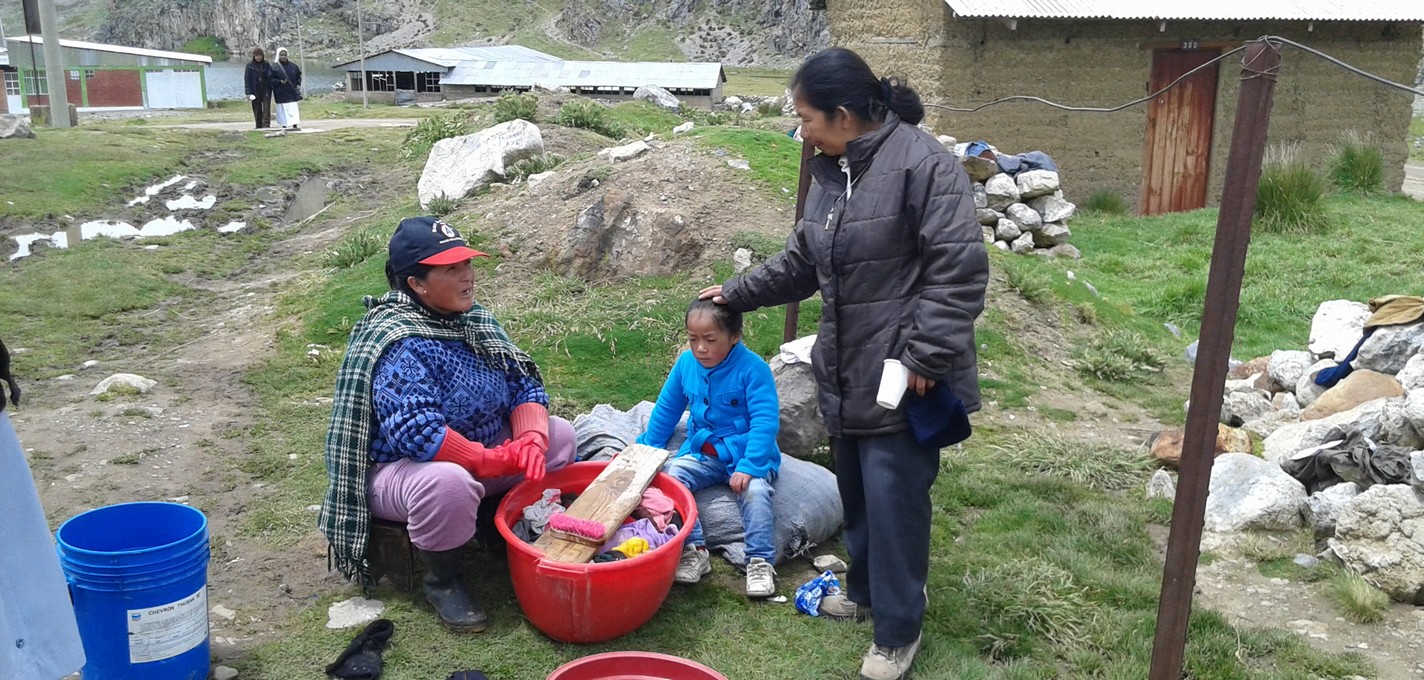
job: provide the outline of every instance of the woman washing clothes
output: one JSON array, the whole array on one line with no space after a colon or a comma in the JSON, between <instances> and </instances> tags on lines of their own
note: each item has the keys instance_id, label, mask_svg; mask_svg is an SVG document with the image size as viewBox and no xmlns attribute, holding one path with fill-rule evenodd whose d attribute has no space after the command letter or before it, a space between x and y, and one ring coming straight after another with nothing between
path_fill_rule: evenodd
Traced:
<instances>
[{"instance_id":1,"label":"woman washing clothes","mask_svg":"<svg viewBox=\"0 0 1424 680\"><path fill-rule=\"evenodd\" d=\"M325 453L330 483L319 519L341 573L370 580L366 555L370 517L406 523L411 540L427 569L422 590L444 625L456 631L483 631L488 619L461 582L465 545L474 535L480 502L507 491L524 478L537 480L572 461L575 437L570 423L548 415L548 399L534 360L513 344L491 313L474 301L472 258L486 256L468 247L456 229L432 216L401 221L389 243L386 274L391 290L378 298L365 297L366 313L354 327L338 376Z\"/></svg>"}]
</instances>

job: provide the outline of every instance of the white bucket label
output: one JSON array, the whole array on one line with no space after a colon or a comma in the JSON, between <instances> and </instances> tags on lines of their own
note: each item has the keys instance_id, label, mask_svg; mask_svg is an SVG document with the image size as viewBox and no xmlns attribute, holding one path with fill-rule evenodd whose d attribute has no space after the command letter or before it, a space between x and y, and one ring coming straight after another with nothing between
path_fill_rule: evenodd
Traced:
<instances>
[{"instance_id":1,"label":"white bucket label","mask_svg":"<svg viewBox=\"0 0 1424 680\"><path fill-rule=\"evenodd\" d=\"M127 611L127 618L130 664L159 661L177 656L198 646L208 637L208 616L206 588L204 587L187 597L168 604Z\"/></svg>"}]
</instances>

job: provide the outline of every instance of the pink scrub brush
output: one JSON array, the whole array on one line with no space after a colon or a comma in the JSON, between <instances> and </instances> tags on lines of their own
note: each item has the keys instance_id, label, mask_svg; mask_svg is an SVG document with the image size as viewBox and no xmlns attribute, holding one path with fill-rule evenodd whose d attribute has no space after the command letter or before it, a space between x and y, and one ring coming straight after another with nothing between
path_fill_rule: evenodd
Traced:
<instances>
[{"instance_id":1,"label":"pink scrub brush","mask_svg":"<svg viewBox=\"0 0 1424 680\"><path fill-rule=\"evenodd\" d=\"M574 517L566 513L559 513L551 516L547 525L547 530L562 538L587 545L599 546L603 544L606 531L603 525L596 521Z\"/></svg>"}]
</instances>

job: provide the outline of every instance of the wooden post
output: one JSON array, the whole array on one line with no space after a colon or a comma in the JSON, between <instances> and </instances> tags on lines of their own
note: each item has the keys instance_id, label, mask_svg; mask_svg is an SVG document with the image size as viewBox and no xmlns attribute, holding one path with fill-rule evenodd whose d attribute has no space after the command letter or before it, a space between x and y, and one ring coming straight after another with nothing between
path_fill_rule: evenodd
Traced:
<instances>
[{"instance_id":1,"label":"wooden post","mask_svg":"<svg viewBox=\"0 0 1424 680\"><path fill-rule=\"evenodd\" d=\"M1278 49L1264 40L1250 44L1243 59L1240 91L1205 299L1199 350L1194 370L1177 493L1172 513L1149 680L1180 680L1194 586L1219 417L1237 313L1247 251L1280 56Z\"/></svg>"},{"instance_id":2,"label":"wooden post","mask_svg":"<svg viewBox=\"0 0 1424 680\"><path fill-rule=\"evenodd\" d=\"M809 161L815 154L815 147L808 142L803 141L795 211L795 220L793 230L804 216L806 199L811 181ZM799 301L786 304L785 320L783 335L783 342L789 342L796 339L799 320Z\"/></svg>"}]
</instances>

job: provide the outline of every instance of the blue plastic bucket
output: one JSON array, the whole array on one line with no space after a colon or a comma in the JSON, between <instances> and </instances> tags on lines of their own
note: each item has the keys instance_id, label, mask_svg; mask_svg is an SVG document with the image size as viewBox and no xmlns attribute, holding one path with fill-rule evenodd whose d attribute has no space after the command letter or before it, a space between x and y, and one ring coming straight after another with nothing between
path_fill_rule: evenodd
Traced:
<instances>
[{"instance_id":1,"label":"blue plastic bucket","mask_svg":"<svg viewBox=\"0 0 1424 680\"><path fill-rule=\"evenodd\" d=\"M82 673L84 680L206 680L210 670L206 582L209 553L207 519L198 509L174 503L136 502L96 508L68 519L56 531L59 558L69 586L87 662Z\"/></svg>"}]
</instances>

